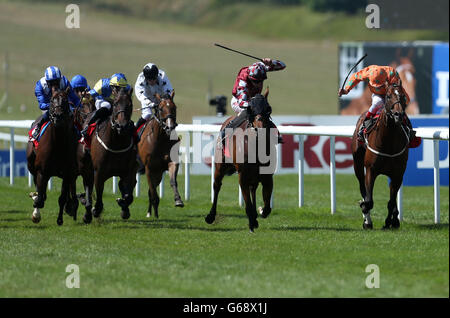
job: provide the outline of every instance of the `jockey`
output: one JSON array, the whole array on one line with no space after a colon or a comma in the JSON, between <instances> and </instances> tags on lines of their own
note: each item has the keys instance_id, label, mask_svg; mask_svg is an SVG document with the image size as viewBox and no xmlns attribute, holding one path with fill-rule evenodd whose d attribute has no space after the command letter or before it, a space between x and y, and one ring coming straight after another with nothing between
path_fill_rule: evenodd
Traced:
<instances>
[{"instance_id":1,"label":"jockey","mask_svg":"<svg viewBox=\"0 0 450 318\"><path fill-rule=\"evenodd\" d=\"M50 102L52 95L52 89L55 88L60 90L64 90L70 87L68 98L72 110L80 105L80 100L73 90L69 82L66 77L62 75L60 69L54 66L50 66L46 68L44 76L40 80L36 82L35 89L35 94L40 108L44 113L37 119L35 127L32 134L33 138L37 139L39 135L40 130L42 126L45 122L49 121L49 112Z\"/></svg>"},{"instance_id":2,"label":"jockey","mask_svg":"<svg viewBox=\"0 0 450 318\"><path fill-rule=\"evenodd\" d=\"M241 68L236 78L232 92L231 106L232 108L238 116L229 123L228 127L235 128L239 126L247 117L247 108L249 105L250 99L257 94L261 94L263 86L263 81L268 78L266 72L282 70L287 66L282 62L277 60L273 60L269 58L264 58L261 62L257 62L247 67ZM283 143L281 136L278 133L278 142ZM276 128L272 121L270 128Z\"/></svg>"},{"instance_id":3,"label":"jockey","mask_svg":"<svg viewBox=\"0 0 450 318\"><path fill-rule=\"evenodd\" d=\"M400 85L401 83L400 77L398 73L393 67L387 66L371 65L351 75L348 83L344 89L340 89L338 93L339 97L348 94L350 90L363 80L367 82L370 90L372 93L372 102L358 133L358 137L360 141L364 141L364 131L370 123L372 118L381 112L384 106L386 91L386 82L389 84L396 84ZM410 98L402 86L401 88L403 95L403 102L406 106L410 102ZM414 137L415 132L412 129L412 125L406 116L408 125L411 130L411 141Z\"/></svg>"},{"instance_id":4,"label":"jockey","mask_svg":"<svg viewBox=\"0 0 450 318\"><path fill-rule=\"evenodd\" d=\"M82 93L87 90L88 91L91 89L88 84L86 78L83 76L78 74L73 77L71 81L71 85L73 89L77 95L80 99L80 101L82 97Z\"/></svg>"},{"instance_id":5,"label":"jockey","mask_svg":"<svg viewBox=\"0 0 450 318\"><path fill-rule=\"evenodd\" d=\"M165 94L171 94L173 90L171 83L164 70L160 69L153 63L147 63L144 67L142 72L138 76L135 85L136 96L141 103L142 107L141 117L139 119L136 124L136 128L138 128L152 116L152 108L158 105L158 101L155 95L158 94L161 96Z\"/></svg>"},{"instance_id":6,"label":"jockey","mask_svg":"<svg viewBox=\"0 0 450 318\"><path fill-rule=\"evenodd\" d=\"M81 132L82 136L86 138L89 125L95 122L99 122L111 113L111 105L113 102L114 97L123 87L128 91L132 88L128 85L127 80L124 74L120 73L115 73L109 78L102 78L95 84L94 88L89 91L89 93L95 100L95 105L97 109Z\"/></svg>"}]
</instances>

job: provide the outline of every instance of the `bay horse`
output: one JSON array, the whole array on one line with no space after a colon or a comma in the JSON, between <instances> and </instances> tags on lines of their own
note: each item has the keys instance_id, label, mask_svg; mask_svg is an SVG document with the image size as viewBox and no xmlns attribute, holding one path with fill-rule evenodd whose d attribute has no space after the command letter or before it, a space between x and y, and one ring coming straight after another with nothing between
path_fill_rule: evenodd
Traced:
<instances>
[{"instance_id":1,"label":"bay horse","mask_svg":"<svg viewBox=\"0 0 450 318\"><path fill-rule=\"evenodd\" d=\"M99 218L103 209L103 202L102 197L106 180L114 176L121 177L118 184L122 197L115 200L121 208L121 215L122 219L127 219L130 217L129 206L133 201L133 190L136 183L137 162L136 161L136 150L134 138L135 129L131 117L133 105L132 104L132 88L127 92L123 87L114 98L112 105L112 114L105 120L97 124L92 137L91 148L91 155L94 172L94 182L96 194L96 202L92 213L94 217ZM84 218L85 222L93 218L88 210Z\"/></svg>"},{"instance_id":2,"label":"bay horse","mask_svg":"<svg viewBox=\"0 0 450 318\"><path fill-rule=\"evenodd\" d=\"M86 224L90 223L92 219L92 195L94 184L94 169L90 153L90 150L85 143L78 142L77 149L77 163L78 165L77 176L81 175L83 181L84 193L78 194L77 196L86 210L83 220ZM77 108L74 113L74 118L75 124L79 131L81 131L90 114L94 112L96 108L94 99L87 90L81 93L81 107Z\"/></svg>"},{"instance_id":3,"label":"bay horse","mask_svg":"<svg viewBox=\"0 0 450 318\"><path fill-rule=\"evenodd\" d=\"M375 181L378 175L382 174L390 177L390 198L387 205L388 211L388 215L383 228L399 228L400 224L398 217L399 212L396 201L397 193L402 183L404 174L407 164L409 148L409 133L405 130L404 121L407 120L405 110L406 106L401 86L396 84L390 85L386 83L387 87L387 92L385 96L385 105L376 122L365 135L365 141L362 145L358 140L357 134L365 116L364 112L358 120L352 139L352 152L354 163L354 170L359 183L360 192L363 199L359 202L364 218L363 229L373 229L373 224L370 215L370 211L373 207L373 189Z\"/></svg>"},{"instance_id":4,"label":"bay horse","mask_svg":"<svg viewBox=\"0 0 450 318\"><path fill-rule=\"evenodd\" d=\"M76 159L77 134L74 128L73 119L71 114L68 100L69 88L63 91L52 88L52 95L49 108L49 115L50 121L45 131L41 136L37 149L32 141L28 141L26 153L28 168L33 177L34 183L36 187L36 192L30 195L34 201L33 205L34 209L32 216L32 221L36 223L40 222L41 218L39 209L43 209L46 198L46 193L47 185L50 177L55 176L62 178L62 182L61 193L58 200L59 206L59 213L57 219L57 225L63 225L63 212L64 210L76 220L76 213L78 206L78 202L75 189L77 164Z\"/></svg>"},{"instance_id":5,"label":"bay horse","mask_svg":"<svg viewBox=\"0 0 450 318\"><path fill-rule=\"evenodd\" d=\"M175 129L177 125L176 120L176 106L174 102L174 90L171 95L166 94L162 96L156 93L155 97L159 100L158 106L154 107L154 114L151 119L147 122L138 145L138 150L140 158L145 167L145 171L149 188L148 193L149 201L147 217L151 216L153 207L155 217L158 218L159 197L156 189L161 182L164 171L168 170L170 178L170 184L173 190L174 194L175 207L183 207L184 205L178 190L177 177L179 166L179 161L171 157L171 154L178 155L178 148L180 140L176 134Z\"/></svg>"},{"instance_id":6,"label":"bay horse","mask_svg":"<svg viewBox=\"0 0 450 318\"><path fill-rule=\"evenodd\" d=\"M269 133L271 108L267 100L269 92L268 87L264 95L258 94L250 100L248 111L248 119L243 122L230 137L226 132L219 136L216 146L214 166L215 164L214 185L213 183L214 194L213 203L209 213L205 218L206 223L211 224L215 221L218 197L224 176L238 172L239 176L239 182L245 203L245 209L249 222L249 228L252 233L259 225L257 220L256 197L256 191L260 182L262 185L262 191L264 207L259 207L259 212L262 218L268 217L272 210L270 204L273 188L273 175L276 165L276 155L277 134ZM221 125L221 132L229 130L227 127L228 123L236 117L234 116L229 118ZM267 163L261 161L262 156L270 155L268 163L275 167L267 167ZM236 131L244 132L244 138L237 138ZM227 149L233 153L226 158ZM228 145L227 138L232 145Z\"/></svg>"}]
</instances>

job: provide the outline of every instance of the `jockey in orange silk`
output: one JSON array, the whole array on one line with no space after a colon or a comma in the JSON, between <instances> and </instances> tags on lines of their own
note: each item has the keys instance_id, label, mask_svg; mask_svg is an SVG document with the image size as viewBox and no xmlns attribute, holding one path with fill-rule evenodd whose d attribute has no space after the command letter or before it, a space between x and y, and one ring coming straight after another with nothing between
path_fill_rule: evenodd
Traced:
<instances>
[{"instance_id":1,"label":"jockey in orange silk","mask_svg":"<svg viewBox=\"0 0 450 318\"><path fill-rule=\"evenodd\" d=\"M384 106L386 90L386 82L390 85L395 84L401 85L400 77L397 71L393 67L387 66L371 65L351 75L348 83L344 89L340 89L338 95L340 96L345 95L361 81L366 81L372 94L372 102L357 136L362 140L364 139L363 134L366 127L366 121L372 118L376 115L380 113ZM405 105L409 104L410 98L402 86L401 88L404 98ZM407 119L408 125L410 125L409 119Z\"/></svg>"}]
</instances>

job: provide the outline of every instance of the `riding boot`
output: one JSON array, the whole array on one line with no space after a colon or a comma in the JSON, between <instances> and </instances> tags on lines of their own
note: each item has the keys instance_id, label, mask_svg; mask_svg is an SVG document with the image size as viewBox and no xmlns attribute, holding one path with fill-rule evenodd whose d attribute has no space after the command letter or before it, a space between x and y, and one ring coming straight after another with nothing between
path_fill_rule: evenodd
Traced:
<instances>
[{"instance_id":1,"label":"riding boot","mask_svg":"<svg viewBox=\"0 0 450 318\"><path fill-rule=\"evenodd\" d=\"M85 138L87 138L87 133L89 126L95 122L97 122L97 124L102 120L108 115L109 115L110 111L109 109L105 107L102 107L95 111L95 112L81 132L81 135Z\"/></svg>"},{"instance_id":2,"label":"riding boot","mask_svg":"<svg viewBox=\"0 0 450 318\"><path fill-rule=\"evenodd\" d=\"M147 121L143 118L141 116L136 123L135 126L136 130L137 129L143 124Z\"/></svg>"},{"instance_id":3,"label":"riding boot","mask_svg":"<svg viewBox=\"0 0 450 318\"><path fill-rule=\"evenodd\" d=\"M409 133L409 140L412 141L415 137L416 133L417 132L413 130L413 128L412 124L407 116L405 116L405 123L408 129Z\"/></svg>"},{"instance_id":4,"label":"riding boot","mask_svg":"<svg viewBox=\"0 0 450 318\"><path fill-rule=\"evenodd\" d=\"M49 121L49 111L47 110L38 118L34 129L32 133L32 137L36 140L39 136L40 131L42 126L45 122Z\"/></svg>"},{"instance_id":5,"label":"riding boot","mask_svg":"<svg viewBox=\"0 0 450 318\"><path fill-rule=\"evenodd\" d=\"M139 131L138 132L139 127L145 123L147 121L144 118L140 117L137 122L136 121L135 127L137 134L137 142L139 142L142 135L144 129L142 129Z\"/></svg>"},{"instance_id":6,"label":"riding boot","mask_svg":"<svg viewBox=\"0 0 450 318\"><path fill-rule=\"evenodd\" d=\"M360 127L358 134L358 139L362 142L364 142L364 134L370 126L370 125L372 121L373 115L372 113L368 111L364 120L363 121L362 125Z\"/></svg>"},{"instance_id":7,"label":"riding boot","mask_svg":"<svg viewBox=\"0 0 450 318\"><path fill-rule=\"evenodd\" d=\"M234 129L238 127L247 119L248 115L247 109L244 108L239 114L240 115L236 116L233 120L231 120L225 128L232 128Z\"/></svg>"}]
</instances>

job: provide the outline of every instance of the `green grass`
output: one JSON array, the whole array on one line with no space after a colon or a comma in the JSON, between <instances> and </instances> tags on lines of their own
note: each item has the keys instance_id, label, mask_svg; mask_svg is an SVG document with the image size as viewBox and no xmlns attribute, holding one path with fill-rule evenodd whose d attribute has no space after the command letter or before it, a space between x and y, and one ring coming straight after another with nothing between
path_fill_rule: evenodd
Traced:
<instances>
[{"instance_id":1,"label":"green grass","mask_svg":"<svg viewBox=\"0 0 450 318\"><path fill-rule=\"evenodd\" d=\"M260 226L253 235L249 233L245 213L237 204L237 176L226 178L219 198L218 219L214 225L205 224L204 217L210 209L209 176L191 176L191 198L183 209L174 208L171 191L166 180L165 195L161 202L160 219L146 218L147 198L143 195L135 199L131 207L131 219L122 221L109 180L104 195L105 210L101 220L95 220L89 225L82 224L83 209L79 208L79 219L75 222L66 215L63 227L56 226L58 192L54 190L49 192L41 223L33 224L30 219L32 207L25 178L17 178L15 186L9 186L9 178L0 178L0 265L0 297L449 297L449 272L448 187L441 187L441 224L433 225L433 187L405 187L404 192L404 220L399 231L381 231L386 212L388 191L386 178L380 177L375 185L373 218L375 229L371 231L362 231L362 219L359 207L356 179L350 175L337 175L337 213L330 215L329 177L325 175L305 175L305 207L297 208L297 175L275 176L274 210L268 219L260 220ZM365 269L368 264L378 264L380 271L380 289L369 289L365 287L366 274ZM77 264L80 268L80 289L65 288L67 264ZM183 175L179 175L180 192L184 193ZM146 193L146 185L142 179L142 193ZM61 182L57 179L54 183L55 190Z\"/></svg>"}]
</instances>

